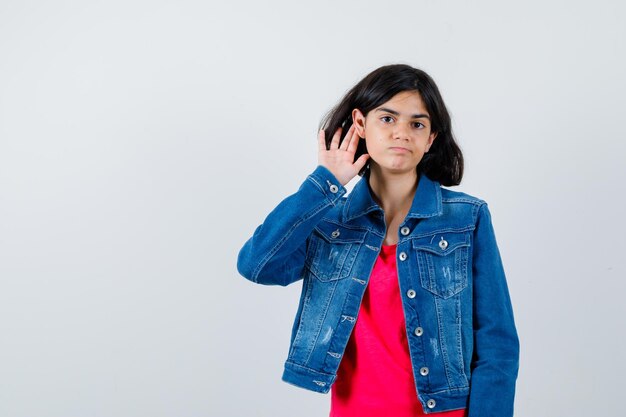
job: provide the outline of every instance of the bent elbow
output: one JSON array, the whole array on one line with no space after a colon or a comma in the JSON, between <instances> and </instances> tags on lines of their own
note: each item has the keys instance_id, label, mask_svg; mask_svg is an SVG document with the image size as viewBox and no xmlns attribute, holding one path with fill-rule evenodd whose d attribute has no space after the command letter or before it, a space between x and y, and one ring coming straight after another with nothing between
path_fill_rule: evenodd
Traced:
<instances>
[{"instance_id":1,"label":"bent elbow","mask_svg":"<svg viewBox=\"0 0 626 417\"><path fill-rule=\"evenodd\" d=\"M253 274L254 272L254 263L251 256L246 244L239 252L236 265L238 273L245 278L253 282L257 282L256 281Z\"/></svg>"},{"instance_id":2,"label":"bent elbow","mask_svg":"<svg viewBox=\"0 0 626 417\"><path fill-rule=\"evenodd\" d=\"M254 283L265 285L273 285L286 286L297 280L293 274L285 273L284 269L285 265L276 266L274 262L267 262L261 267L261 260L254 258L245 247L239 253L237 260L237 270L241 276Z\"/></svg>"}]
</instances>

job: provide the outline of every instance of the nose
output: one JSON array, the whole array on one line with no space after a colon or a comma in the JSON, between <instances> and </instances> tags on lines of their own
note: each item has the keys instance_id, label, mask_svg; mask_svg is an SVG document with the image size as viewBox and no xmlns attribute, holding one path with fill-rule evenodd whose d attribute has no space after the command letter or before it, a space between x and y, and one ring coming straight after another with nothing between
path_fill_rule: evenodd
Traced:
<instances>
[{"instance_id":1,"label":"nose","mask_svg":"<svg viewBox=\"0 0 626 417\"><path fill-rule=\"evenodd\" d=\"M393 137L394 139L398 139L408 141L410 138L410 131L409 127L404 124L399 123L394 126Z\"/></svg>"}]
</instances>

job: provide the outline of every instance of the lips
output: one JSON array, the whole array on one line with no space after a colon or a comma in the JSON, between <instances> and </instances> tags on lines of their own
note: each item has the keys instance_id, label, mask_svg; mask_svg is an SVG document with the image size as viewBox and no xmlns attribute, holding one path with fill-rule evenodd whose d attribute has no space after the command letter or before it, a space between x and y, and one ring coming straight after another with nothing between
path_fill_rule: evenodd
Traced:
<instances>
[{"instance_id":1,"label":"lips","mask_svg":"<svg viewBox=\"0 0 626 417\"><path fill-rule=\"evenodd\" d=\"M403 147L391 147L389 148L391 151L404 153L405 152L412 152L408 149Z\"/></svg>"}]
</instances>

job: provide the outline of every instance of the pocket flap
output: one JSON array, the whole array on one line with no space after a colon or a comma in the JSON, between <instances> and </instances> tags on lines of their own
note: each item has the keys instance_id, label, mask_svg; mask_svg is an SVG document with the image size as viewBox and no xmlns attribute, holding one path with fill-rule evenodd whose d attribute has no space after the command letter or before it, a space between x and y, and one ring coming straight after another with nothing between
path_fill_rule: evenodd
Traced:
<instances>
[{"instance_id":1,"label":"pocket flap","mask_svg":"<svg viewBox=\"0 0 626 417\"><path fill-rule=\"evenodd\" d=\"M413 239L412 244L414 249L422 250L439 255L444 256L460 247L465 247L470 246L470 233L465 231L463 232L440 232L429 236Z\"/></svg>"},{"instance_id":2,"label":"pocket flap","mask_svg":"<svg viewBox=\"0 0 626 417\"><path fill-rule=\"evenodd\" d=\"M352 229L337 225L337 224L321 220L315 228L316 233L329 243L362 243L364 240L366 232L359 229Z\"/></svg>"}]
</instances>

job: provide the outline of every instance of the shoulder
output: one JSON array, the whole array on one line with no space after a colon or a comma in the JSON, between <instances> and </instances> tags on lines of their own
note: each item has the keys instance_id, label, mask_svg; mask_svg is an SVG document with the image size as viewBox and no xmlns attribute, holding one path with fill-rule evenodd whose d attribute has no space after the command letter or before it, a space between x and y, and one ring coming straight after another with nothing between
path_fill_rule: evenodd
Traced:
<instances>
[{"instance_id":1,"label":"shoulder","mask_svg":"<svg viewBox=\"0 0 626 417\"><path fill-rule=\"evenodd\" d=\"M459 191L452 190L444 187L440 185L442 199L442 203L447 204L469 204L479 206L486 204L486 201L483 199L474 195Z\"/></svg>"},{"instance_id":2,"label":"shoulder","mask_svg":"<svg viewBox=\"0 0 626 417\"><path fill-rule=\"evenodd\" d=\"M475 225L477 222L481 212L487 210L487 203L483 198L464 192L453 190L440 186L443 210L444 214L448 214L465 218L469 222Z\"/></svg>"}]
</instances>

